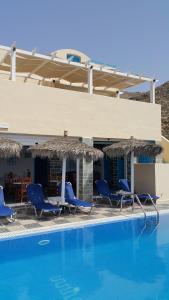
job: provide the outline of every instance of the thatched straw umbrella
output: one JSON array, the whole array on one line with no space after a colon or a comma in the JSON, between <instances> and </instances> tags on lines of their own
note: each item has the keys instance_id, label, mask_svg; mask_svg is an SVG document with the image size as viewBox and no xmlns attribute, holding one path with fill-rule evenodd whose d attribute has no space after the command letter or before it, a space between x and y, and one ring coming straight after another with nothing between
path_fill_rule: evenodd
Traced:
<instances>
[{"instance_id":1,"label":"thatched straw umbrella","mask_svg":"<svg viewBox=\"0 0 169 300\"><path fill-rule=\"evenodd\" d=\"M13 157L18 157L20 156L21 148L22 150L22 145L19 143L15 141L8 139L4 138L0 138L0 158L4 158L7 159Z\"/></svg>"},{"instance_id":2,"label":"thatched straw umbrella","mask_svg":"<svg viewBox=\"0 0 169 300\"><path fill-rule=\"evenodd\" d=\"M118 142L104 148L103 150L110 158L124 156L128 156L130 153L131 161L131 192L134 193L134 156L144 155L154 157L162 153L163 149L162 146L155 144L151 144L151 143L140 140L134 139L134 137L131 137L130 139L123 141Z\"/></svg>"},{"instance_id":3,"label":"thatched straw umbrella","mask_svg":"<svg viewBox=\"0 0 169 300\"><path fill-rule=\"evenodd\" d=\"M102 158L103 156L103 152L86 144L82 143L78 140L76 141L71 139L71 138L64 136L66 137L59 137L48 141L42 144L35 145L29 148L28 151L31 151L33 157L48 157L49 159L55 157L62 159L62 189L61 194L62 202L64 202L65 198L65 188L66 166L66 162L67 158L75 159L77 163L76 164L77 187L76 194L78 198L79 190L79 171L80 159L84 158L88 161L97 160Z\"/></svg>"}]
</instances>

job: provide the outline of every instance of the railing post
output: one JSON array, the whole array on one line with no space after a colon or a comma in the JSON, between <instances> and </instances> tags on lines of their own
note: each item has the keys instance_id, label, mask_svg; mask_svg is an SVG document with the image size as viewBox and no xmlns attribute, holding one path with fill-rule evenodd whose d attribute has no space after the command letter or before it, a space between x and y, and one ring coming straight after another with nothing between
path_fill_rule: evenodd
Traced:
<instances>
[{"instance_id":1,"label":"railing post","mask_svg":"<svg viewBox=\"0 0 169 300\"><path fill-rule=\"evenodd\" d=\"M150 84L150 102L153 104L155 104L155 88L156 80L155 79L151 81Z\"/></svg>"},{"instance_id":2,"label":"railing post","mask_svg":"<svg viewBox=\"0 0 169 300\"><path fill-rule=\"evenodd\" d=\"M89 65L88 72L88 93L92 95L93 93L93 66Z\"/></svg>"},{"instance_id":3,"label":"railing post","mask_svg":"<svg viewBox=\"0 0 169 300\"><path fill-rule=\"evenodd\" d=\"M10 75L10 79L13 81L17 80L16 79L16 48L14 45L11 50L11 64L10 68L11 66Z\"/></svg>"},{"instance_id":4,"label":"railing post","mask_svg":"<svg viewBox=\"0 0 169 300\"><path fill-rule=\"evenodd\" d=\"M116 94L116 98L119 99L120 99L120 91L117 91Z\"/></svg>"}]
</instances>

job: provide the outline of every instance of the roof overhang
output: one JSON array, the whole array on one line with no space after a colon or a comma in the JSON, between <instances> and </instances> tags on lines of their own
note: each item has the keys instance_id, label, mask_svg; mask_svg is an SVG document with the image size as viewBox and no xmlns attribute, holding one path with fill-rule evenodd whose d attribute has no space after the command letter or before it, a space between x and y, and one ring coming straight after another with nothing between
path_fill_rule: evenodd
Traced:
<instances>
[{"instance_id":1,"label":"roof overhang","mask_svg":"<svg viewBox=\"0 0 169 300\"><path fill-rule=\"evenodd\" d=\"M127 88L135 86L142 83L148 82L152 82L154 80L147 77L125 73L120 72L115 69L109 69L102 65L99 66L91 62L86 64L79 63L70 61L65 59L58 58L54 55L45 55L37 53L33 50L32 52L19 49L16 49L16 72L17 76L22 76L25 78L25 82L29 78L35 78L41 80L45 80L58 83L58 85L61 85L69 87L74 87L78 89L87 89L88 83L88 70L92 64L93 72L93 88L95 92L99 91L104 93L112 92L113 93L119 90L123 90ZM6 72L10 72L11 66L11 47L0 46L0 73Z\"/></svg>"}]
</instances>

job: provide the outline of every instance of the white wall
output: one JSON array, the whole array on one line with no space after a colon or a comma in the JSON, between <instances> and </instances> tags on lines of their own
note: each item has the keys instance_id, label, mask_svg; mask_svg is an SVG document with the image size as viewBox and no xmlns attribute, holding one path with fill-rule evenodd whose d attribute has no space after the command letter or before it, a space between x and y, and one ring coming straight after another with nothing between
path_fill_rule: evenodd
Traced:
<instances>
[{"instance_id":1,"label":"white wall","mask_svg":"<svg viewBox=\"0 0 169 300\"><path fill-rule=\"evenodd\" d=\"M135 164L134 170L135 192L138 193L146 193L155 194L155 164L141 164L137 163L139 164Z\"/></svg>"},{"instance_id":2,"label":"white wall","mask_svg":"<svg viewBox=\"0 0 169 300\"><path fill-rule=\"evenodd\" d=\"M169 202L169 163L158 163L155 165L156 183L156 194L158 195L162 195L162 198L167 199L168 199Z\"/></svg>"},{"instance_id":3,"label":"white wall","mask_svg":"<svg viewBox=\"0 0 169 300\"><path fill-rule=\"evenodd\" d=\"M135 192L140 193L147 193L145 192L152 194L157 195L166 200L169 201L169 164L165 163L158 163L154 164L135 164Z\"/></svg>"},{"instance_id":4,"label":"white wall","mask_svg":"<svg viewBox=\"0 0 169 300\"><path fill-rule=\"evenodd\" d=\"M161 138L161 144L163 148L163 151L162 156L163 160L165 163L169 163L169 140L167 139L163 136Z\"/></svg>"},{"instance_id":5,"label":"white wall","mask_svg":"<svg viewBox=\"0 0 169 300\"><path fill-rule=\"evenodd\" d=\"M34 84L15 82L0 79L0 122L9 124L8 132L18 134L59 135L63 135L65 129L71 137L72 136L125 139L134 136L135 138L149 140L161 140L161 109L160 105L135 101L120 99L98 95L90 95L86 93L69 91L61 89L32 85Z\"/></svg>"}]
</instances>

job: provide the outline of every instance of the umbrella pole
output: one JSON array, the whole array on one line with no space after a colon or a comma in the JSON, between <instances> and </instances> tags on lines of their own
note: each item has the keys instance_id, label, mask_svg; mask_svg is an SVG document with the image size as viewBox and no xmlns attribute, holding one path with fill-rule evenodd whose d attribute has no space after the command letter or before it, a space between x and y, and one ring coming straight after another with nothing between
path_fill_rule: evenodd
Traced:
<instances>
[{"instance_id":1,"label":"umbrella pole","mask_svg":"<svg viewBox=\"0 0 169 300\"><path fill-rule=\"evenodd\" d=\"M80 175L79 177L80 173L79 175L80 171L80 160L78 157L76 160L76 196L78 199L79 195L79 179Z\"/></svg>"},{"instance_id":2,"label":"umbrella pole","mask_svg":"<svg viewBox=\"0 0 169 300\"><path fill-rule=\"evenodd\" d=\"M64 157L62 163L62 178L61 193L61 201L63 205L65 202L65 188L66 174L66 157Z\"/></svg>"},{"instance_id":3,"label":"umbrella pole","mask_svg":"<svg viewBox=\"0 0 169 300\"><path fill-rule=\"evenodd\" d=\"M134 153L132 150L131 152L131 193L134 194L134 157ZM134 211L134 195L133 196L133 204L132 208Z\"/></svg>"},{"instance_id":4,"label":"umbrella pole","mask_svg":"<svg viewBox=\"0 0 169 300\"><path fill-rule=\"evenodd\" d=\"M131 151L131 193L134 193L134 153L135 152Z\"/></svg>"}]
</instances>

